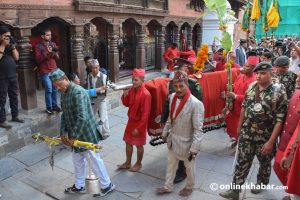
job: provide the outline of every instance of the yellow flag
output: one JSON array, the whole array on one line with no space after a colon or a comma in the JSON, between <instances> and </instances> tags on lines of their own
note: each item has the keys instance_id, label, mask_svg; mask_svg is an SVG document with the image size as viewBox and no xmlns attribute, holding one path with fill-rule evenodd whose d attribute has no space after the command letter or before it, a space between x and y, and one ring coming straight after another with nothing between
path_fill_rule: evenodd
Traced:
<instances>
[{"instance_id":1,"label":"yellow flag","mask_svg":"<svg viewBox=\"0 0 300 200\"><path fill-rule=\"evenodd\" d=\"M280 20L279 8L278 3L279 2L273 1L271 5L267 14L268 26L271 28L277 28Z\"/></svg>"},{"instance_id":2,"label":"yellow flag","mask_svg":"<svg viewBox=\"0 0 300 200\"><path fill-rule=\"evenodd\" d=\"M259 2L259 0L254 0L253 5L252 11L251 14L251 19L255 21L259 21L258 20L261 15L260 7Z\"/></svg>"}]
</instances>

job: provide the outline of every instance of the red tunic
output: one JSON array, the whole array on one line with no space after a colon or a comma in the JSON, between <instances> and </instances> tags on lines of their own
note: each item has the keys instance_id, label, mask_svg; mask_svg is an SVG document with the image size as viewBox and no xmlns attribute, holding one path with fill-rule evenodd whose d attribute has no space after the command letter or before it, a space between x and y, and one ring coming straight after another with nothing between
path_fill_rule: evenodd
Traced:
<instances>
[{"instance_id":1,"label":"red tunic","mask_svg":"<svg viewBox=\"0 0 300 200\"><path fill-rule=\"evenodd\" d=\"M178 49L179 48L172 49L170 46L163 54L163 58L164 58L167 63L168 61L168 67L167 65L168 70L173 71L174 71L174 62L173 64L172 59L177 58L181 57L180 56L180 53Z\"/></svg>"},{"instance_id":2,"label":"red tunic","mask_svg":"<svg viewBox=\"0 0 300 200\"><path fill-rule=\"evenodd\" d=\"M281 136L279 145L278 150L276 153L275 160L273 167L276 174L283 185L285 185L287 180L287 171L281 169L280 164L280 162L283 157L288 144L289 143L294 132L297 127L298 122L300 119L298 112L300 112L300 90L296 89L294 93L289 102L286 118Z\"/></svg>"},{"instance_id":3,"label":"red tunic","mask_svg":"<svg viewBox=\"0 0 300 200\"><path fill-rule=\"evenodd\" d=\"M229 114L227 114L225 119L227 126L226 130L228 135L232 138L232 137L236 139L238 138L237 131L238 124L241 110L241 105L244 99L244 97L246 90L249 85L250 84L255 81L256 78L254 73L249 77L243 74L239 75L239 76L234 83L233 88L234 93L237 95L237 96L234 102L234 106L233 111L229 112Z\"/></svg>"},{"instance_id":4,"label":"red tunic","mask_svg":"<svg viewBox=\"0 0 300 200\"><path fill-rule=\"evenodd\" d=\"M286 185L289 188L285 190L287 193L294 194L300 196L300 183L299 185L300 179L300 175L299 171L300 167L300 146L299 142L294 153L293 160L291 164L290 169L288 173ZM298 123L298 125L289 143L286 151L285 152L285 153L286 158L289 154L292 146L297 137L300 127L300 123Z\"/></svg>"},{"instance_id":5,"label":"red tunic","mask_svg":"<svg viewBox=\"0 0 300 200\"><path fill-rule=\"evenodd\" d=\"M226 62L222 61L218 61L220 62L217 62L216 66L216 70L214 71L224 71L225 70L225 66ZM233 63L232 68L241 68L241 66L236 63Z\"/></svg>"},{"instance_id":6,"label":"red tunic","mask_svg":"<svg viewBox=\"0 0 300 200\"><path fill-rule=\"evenodd\" d=\"M144 82L137 92L134 88L130 88L128 95L126 96L123 95L121 98L122 102L123 102L124 106L129 107L128 114L128 122L125 131L123 139L126 143L131 144L129 145L141 146L146 144L146 132L148 120L150 114L151 106L151 96L149 92L145 87L145 86ZM131 133L135 130L133 129L137 129L139 133L139 135L135 136Z\"/></svg>"}]
</instances>

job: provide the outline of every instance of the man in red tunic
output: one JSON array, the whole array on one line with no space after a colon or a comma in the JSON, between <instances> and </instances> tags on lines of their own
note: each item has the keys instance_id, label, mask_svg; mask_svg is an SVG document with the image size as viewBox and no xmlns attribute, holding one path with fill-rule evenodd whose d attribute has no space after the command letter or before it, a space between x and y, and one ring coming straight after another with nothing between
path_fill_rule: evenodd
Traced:
<instances>
[{"instance_id":1,"label":"man in red tunic","mask_svg":"<svg viewBox=\"0 0 300 200\"><path fill-rule=\"evenodd\" d=\"M187 51L181 52L180 53L180 57L184 58L189 61L189 62L194 63L196 59L196 56L195 51L194 51L192 46L190 44L187 49Z\"/></svg>"},{"instance_id":2,"label":"man in red tunic","mask_svg":"<svg viewBox=\"0 0 300 200\"><path fill-rule=\"evenodd\" d=\"M281 136L280 141L276 155L274 165L273 167L276 174L284 186L286 184L287 178L287 171L281 169L280 166L280 162L283 157L284 153L286 150L288 144L297 126L300 117L298 112L300 112L300 72L296 81L296 89L291 98L289 102L288 107L286 118Z\"/></svg>"},{"instance_id":3,"label":"man in red tunic","mask_svg":"<svg viewBox=\"0 0 300 200\"><path fill-rule=\"evenodd\" d=\"M224 71L226 68L226 59L227 61L226 55L223 55L223 53L224 49L222 48L218 50L218 61L216 65L216 70L214 71ZM232 68L240 68L242 67L235 62L236 57L236 53L234 51L230 51L229 54L229 58L233 61Z\"/></svg>"},{"instance_id":4,"label":"man in red tunic","mask_svg":"<svg viewBox=\"0 0 300 200\"><path fill-rule=\"evenodd\" d=\"M287 174L287 181L285 185L287 186L286 192L292 194L292 196L287 196L282 199L285 200L300 200L300 187L299 183L300 179L300 175L299 171L300 165L300 147L299 143L300 139L300 120L295 131L290 141L282 159L280 165L283 170L286 170Z\"/></svg>"},{"instance_id":5,"label":"man in red tunic","mask_svg":"<svg viewBox=\"0 0 300 200\"><path fill-rule=\"evenodd\" d=\"M167 69L173 72L174 70L174 64L172 60L175 58L179 58L180 57L180 53L177 47L178 45L175 43L171 43L170 47L163 53L163 57L168 64Z\"/></svg>"},{"instance_id":6,"label":"man in red tunic","mask_svg":"<svg viewBox=\"0 0 300 200\"><path fill-rule=\"evenodd\" d=\"M143 157L144 149L143 147L146 143L146 132L148 120L150 114L151 104L151 96L149 92L145 87L144 81L145 71L144 69L134 69L132 81L133 87L128 90L124 90L121 99L125 107L129 107L128 114L128 122L125 131L123 139L126 143L126 161L122 164L118 165L118 169L129 169L129 171L135 172L139 171L142 166L141 162ZM137 160L135 164L131 167L131 161L133 149L133 145L137 147Z\"/></svg>"},{"instance_id":7,"label":"man in red tunic","mask_svg":"<svg viewBox=\"0 0 300 200\"><path fill-rule=\"evenodd\" d=\"M295 141L295 138L298 132L297 128L297 124L299 129L299 125L298 123L300 119L300 114L299 116L300 108L300 72L296 81L296 89L291 98L288 105L287 113L286 118L281 136L280 141L276 155L274 164L273 168L276 174L283 185L287 185L289 181L290 185L291 183L291 176L289 172L281 167L280 165L283 165L283 162L285 162L286 158L289 154L290 150L289 146ZM287 200L291 198L288 196L284 198ZM299 155L298 158L299 160ZM299 178L298 181L300 180ZM291 193L293 192L288 192Z\"/></svg>"},{"instance_id":8,"label":"man in red tunic","mask_svg":"<svg viewBox=\"0 0 300 200\"><path fill-rule=\"evenodd\" d=\"M250 83L254 82L256 78L254 73L253 72L254 67L259 63L259 58L256 56L250 56L247 61L244 67L242 68L241 73L236 80L233 85L233 91L235 92L230 92L226 95L230 98L234 100L233 110L229 112L226 116L225 120L227 125L226 131L230 138L232 139L233 143L232 142L232 147L236 145L237 137L238 139L237 129L240 115L242 102L243 102L245 93L247 88Z\"/></svg>"}]
</instances>

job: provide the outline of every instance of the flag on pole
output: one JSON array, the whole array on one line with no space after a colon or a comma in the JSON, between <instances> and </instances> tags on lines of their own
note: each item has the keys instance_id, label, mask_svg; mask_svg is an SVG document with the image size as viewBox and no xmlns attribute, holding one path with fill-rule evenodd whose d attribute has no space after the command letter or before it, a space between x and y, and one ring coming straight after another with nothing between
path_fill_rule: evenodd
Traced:
<instances>
[{"instance_id":1,"label":"flag on pole","mask_svg":"<svg viewBox=\"0 0 300 200\"><path fill-rule=\"evenodd\" d=\"M267 15L269 9L268 6L268 0L266 0L265 3L263 17L263 24L262 22L264 32L267 33L269 30Z\"/></svg>"},{"instance_id":2,"label":"flag on pole","mask_svg":"<svg viewBox=\"0 0 300 200\"><path fill-rule=\"evenodd\" d=\"M249 2L247 2L245 10L242 21L242 30L249 33L250 31L249 25L250 9L250 4L249 0L247 1Z\"/></svg>"},{"instance_id":3,"label":"flag on pole","mask_svg":"<svg viewBox=\"0 0 300 200\"><path fill-rule=\"evenodd\" d=\"M261 15L260 5L259 0L254 0L253 5L251 16L251 19L255 21L259 21L258 20Z\"/></svg>"},{"instance_id":4,"label":"flag on pole","mask_svg":"<svg viewBox=\"0 0 300 200\"><path fill-rule=\"evenodd\" d=\"M267 14L268 26L272 29L273 33L278 27L279 21L281 21L281 18L279 10L279 1L277 0L273 0L270 7L268 12Z\"/></svg>"}]
</instances>

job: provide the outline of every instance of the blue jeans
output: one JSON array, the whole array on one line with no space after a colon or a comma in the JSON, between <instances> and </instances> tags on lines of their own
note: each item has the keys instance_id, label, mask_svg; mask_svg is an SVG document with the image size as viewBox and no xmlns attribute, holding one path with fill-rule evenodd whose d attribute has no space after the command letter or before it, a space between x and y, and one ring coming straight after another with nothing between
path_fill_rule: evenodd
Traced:
<instances>
[{"instance_id":1,"label":"blue jeans","mask_svg":"<svg viewBox=\"0 0 300 200\"><path fill-rule=\"evenodd\" d=\"M53 110L51 109L57 107L57 90L52 83L48 75L49 74L41 74L40 77L45 90L45 96L46 108L49 110Z\"/></svg>"}]
</instances>

